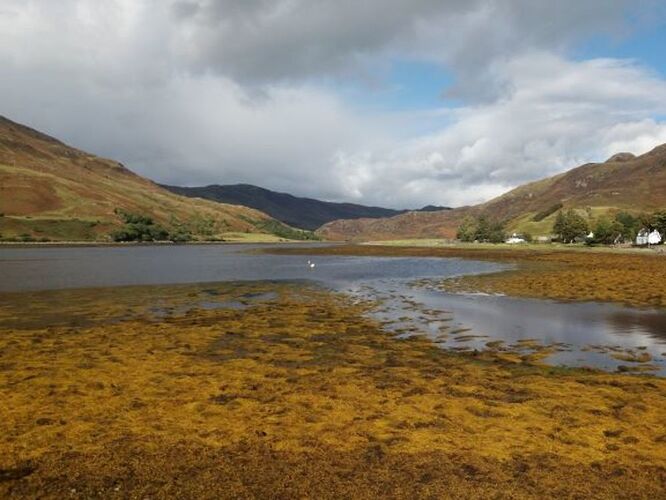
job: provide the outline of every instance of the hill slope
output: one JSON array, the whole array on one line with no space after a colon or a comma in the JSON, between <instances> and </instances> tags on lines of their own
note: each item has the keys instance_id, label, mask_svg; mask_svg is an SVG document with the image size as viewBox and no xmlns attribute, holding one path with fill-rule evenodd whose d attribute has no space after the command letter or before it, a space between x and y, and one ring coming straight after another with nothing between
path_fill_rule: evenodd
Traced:
<instances>
[{"instance_id":1,"label":"hill slope","mask_svg":"<svg viewBox=\"0 0 666 500\"><path fill-rule=\"evenodd\" d=\"M302 197L297 197L286 193L282 193L247 184L238 184L234 185L212 185L204 187L190 187L162 186L175 193L186 196L195 197L221 202L241 205L260 210L280 221L294 227L309 230L314 230L326 223L340 219L376 218L389 217L400 214L406 211L348 203L337 203ZM428 211L445 210L445 207L437 207L429 206L422 209Z\"/></svg>"},{"instance_id":2,"label":"hill slope","mask_svg":"<svg viewBox=\"0 0 666 500\"><path fill-rule=\"evenodd\" d=\"M536 235L549 233L558 208L581 209L592 221L602 214L623 210L639 212L666 208L666 145L662 145L638 158L626 152L615 155L605 162L586 164L559 175L523 185L481 205L459 208L444 212L403 214L388 219L374 220L365 219L336 221L326 225L319 230L320 235L332 239L371 240L409 238L453 238L461 220L468 215L486 214L491 217L507 221L509 230L526 231Z\"/></svg>"},{"instance_id":3,"label":"hill slope","mask_svg":"<svg viewBox=\"0 0 666 500\"><path fill-rule=\"evenodd\" d=\"M117 209L150 217L169 230L178 229L191 232L197 238L223 237L231 233L268 233L285 229L282 225L265 214L249 208L192 199L175 195L149 180L135 174L117 162L101 158L73 148L49 136L0 116L0 228L1 238L68 240L106 240L111 231L122 226L123 222L116 213Z\"/></svg>"}]
</instances>

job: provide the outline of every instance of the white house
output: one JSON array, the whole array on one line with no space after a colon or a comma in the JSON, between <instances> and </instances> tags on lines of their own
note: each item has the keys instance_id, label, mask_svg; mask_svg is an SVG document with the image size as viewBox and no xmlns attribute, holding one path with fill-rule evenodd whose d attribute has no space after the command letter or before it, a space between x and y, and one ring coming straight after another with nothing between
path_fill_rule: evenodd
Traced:
<instances>
[{"instance_id":1,"label":"white house","mask_svg":"<svg viewBox=\"0 0 666 500\"><path fill-rule=\"evenodd\" d=\"M507 244L517 244L526 243L526 240L520 236L515 233L513 233L513 235L509 238L506 241Z\"/></svg>"},{"instance_id":2,"label":"white house","mask_svg":"<svg viewBox=\"0 0 666 500\"><path fill-rule=\"evenodd\" d=\"M636 239L636 245L647 245L648 243L648 231L645 229L641 229L638 233Z\"/></svg>"},{"instance_id":3,"label":"white house","mask_svg":"<svg viewBox=\"0 0 666 500\"><path fill-rule=\"evenodd\" d=\"M638 234L636 240L636 245L656 245L662 243L662 236L656 229L650 232L646 229L642 229Z\"/></svg>"},{"instance_id":4,"label":"white house","mask_svg":"<svg viewBox=\"0 0 666 500\"><path fill-rule=\"evenodd\" d=\"M652 245L656 245L661 243L662 241L662 237L660 233L656 230L653 230L648 236L648 244Z\"/></svg>"}]
</instances>

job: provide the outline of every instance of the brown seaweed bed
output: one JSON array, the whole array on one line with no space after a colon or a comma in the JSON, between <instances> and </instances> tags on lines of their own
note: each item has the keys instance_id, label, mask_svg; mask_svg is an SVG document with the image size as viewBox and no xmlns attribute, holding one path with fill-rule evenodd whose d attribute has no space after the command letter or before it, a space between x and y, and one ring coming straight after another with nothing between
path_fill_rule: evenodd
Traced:
<instances>
[{"instance_id":1,"label":"brown seaweed bed","mask_svg":"<svg viewBox=\"0 0 666 500\"><path fill-rule=\"evenodd\" d=\"M371 305L305 285L265 283L123 288L0 295L0 497L253 498L495 497L512 498L552 496L662 498L666 491L666 380L582 370L547 368L504 359L490 351L476 354L444 351L423 337L397 338L364 314Z\"/></svg>"}]
</instances>

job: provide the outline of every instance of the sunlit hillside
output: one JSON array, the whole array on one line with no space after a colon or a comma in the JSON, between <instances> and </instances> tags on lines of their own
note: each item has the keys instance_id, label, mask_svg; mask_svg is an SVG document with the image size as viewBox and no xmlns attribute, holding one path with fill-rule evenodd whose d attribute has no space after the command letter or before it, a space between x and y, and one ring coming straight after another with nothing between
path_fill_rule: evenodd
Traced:
<instances>
[{"instance_id":1,"label":"sunlit hillside","mask_svg":"<svg viewBox=\"0 0 666 500\"><path fill-rule=\"evenodd\" d=\"M666 208L666 145L662 145L643 155L636 157L627 153L615 155L605 162L586 164L559 175L523 185L481 205L460 208L445 212L423 213L413 212L386 219L371 219L334 221L322 227L319 232L327 238L369 240L407 238L454 237L459 223L466 215L483 213L492 218L506 221L508 230L529 232L534 235L550 233L556 213L561 209L575 208L592 221L601 215L624 210L633 212L650 211Z\"/></svg>"},{"instance_id":2,"label":"sunlit hillside","mask_svg":"<svg viewBox=\"0 0 666 500\"><path fill-rule=\"evenodd\" d=\"M2 239L42 240L108 240L110 233L124 225L118 211L149 217L169 231L179 231L198 239L224 238L227 234L238 240L238 234L250 234L290 236L291 230L262 212L244 207L179 196L132 172L119 163L78 150L42 133L0 117L0 227Z\"/></svg>"}]
</instances>

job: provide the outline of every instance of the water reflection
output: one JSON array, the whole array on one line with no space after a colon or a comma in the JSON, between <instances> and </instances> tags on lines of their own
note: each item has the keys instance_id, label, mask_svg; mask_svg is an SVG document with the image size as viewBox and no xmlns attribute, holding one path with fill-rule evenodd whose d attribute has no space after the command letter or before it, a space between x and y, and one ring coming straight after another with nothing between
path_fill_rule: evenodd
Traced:
<instances>
[{"instance_id":1,"label":"water reflection","mask_svg":"<svg viewBox=\"0 0 666 500\"><path fill-rule=\"evenodd\" d=\"M396 258L317 256L287 256L251 253L258 245L209 245L203 246L175 246L0 249L0 292L10 292L133 285L156 285L240 281L314 281L332 289L345 292L355 297L381 301L374 315L388 327L405 335L425 333L443 347L456 350L509 349L528 354L548 346L546 361L555 364L598 367L614 370L621 366L653 365L656 372L666 375L666 313L662 311L641 310L596 303L560 303L549 301L478 295L450 295L435 289L436 280L447 277L489 272L505 268L499 264L439 258ZM61 303L58 310L37 299L26 313L35 320L38 315L43 321L68 309L69 304ZM203 300L192 307L241 307L245 305ZM0 293L0 309L11 306L13 296ZM118 317L122 318L126 311L119 307ZM314 269L308 265L308 259L317 263ZM427 288L428 279L432 280L433 287Z\"/></svg>"},{"instance_id":2,"label":"water reflection","mask_svg":"<svg viewBox=\"0 0 666 500\"><path fill-rule=\"evenodd\" d=\"M551 350L545 358L548 363L572 366L588 366L614 370L621 366L653 366L651 371L666 375L666 312L625 308L609 304L591 303L561 303L552 301L483 295L458 295L407 284L394 283L389 290L381 281L354 293L383 298L383 305L375 315L389 327L400 332L425 332L444 347L459 350L481 350L487 348L489 342L503 341L503 345L528 354L538 348Z\"/></svg>"},{"instance_id":3,"label":"water reflection","mask_svg":"<svg viewBox=\"0 0 666 500\"><path fill-rule=\"evenodd\" d=\"M612 331L619 335L625 334L630 335L646 332L663 344L666 344L666 316L663 312L655 311L638 311L626 309L618 311L616 310L610 312L606 318Z\"/></svg>"}]
</instances>

